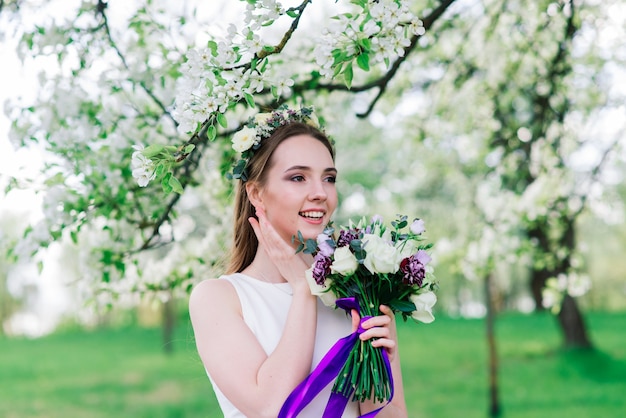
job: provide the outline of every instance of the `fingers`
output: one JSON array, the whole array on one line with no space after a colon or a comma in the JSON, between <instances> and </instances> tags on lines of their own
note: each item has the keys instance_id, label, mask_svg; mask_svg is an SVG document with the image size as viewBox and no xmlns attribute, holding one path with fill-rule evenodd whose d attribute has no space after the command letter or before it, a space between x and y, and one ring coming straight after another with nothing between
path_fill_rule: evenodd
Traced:
<instances>
[{"instance_id":1,"label":"fingers","mask_svg":"<svg viewBox=\"0 0 626 418\"><path fill-rule=\"evenodd\" d=\"M379 310L385 315L389 316L392 320L395 319L394 313L390 307L386 305L380 305Z\"/></svg>"},{"instance_id":2,"label":"fingers","mask_svg":"<svg viewBox=\"0 0 626 418\"><path fill-rule=\"evenodd\" d=\"M291 249L285 241L280 236L273 227L267 218L263 209L256 208L257 219L253 217L248 218L258 240L266 250L273 248L278 248L282 250Z\"/></svg>"},{"instance_id":3,"label":"fingers","mask_svg":"<svg viewBox=\"0 0 626 418\"><path fill-rule=\"evenodd\" d=\"M361 324L362 328L366 330L360 335L360 340L367 340L375 337L378 338L391 338L391 333L389 327L391 320L387 315L381 315L374 317L370 318Z\"/></svg>"},{"instance_id":4,"label":"fingers","mask_svg":"<svg viewBox=\"0 0 626 418\"><path fill-rule=\"evenodd\" d=\"M397 345L397 339L395 329L395 317L392 310L387 306L381 304L380 310L383 315L379 315L368 319L361 324L362 328L366 330L358 337L363 341L370 340L373 347L384 347L392 357Z\"/></svg>"},{"instance_id":5,"label":"fingers","mask_svg":"<svg viewBox=\"0 0 626 418\"><path fill-rule=\"evenodd\" d=\"M352 325L352 331L353 333L357 331L360 321L360 316L357 310L356 309L352 309L351 311Z\"/></svg>"},{"instance_id":6,"label":"fingers","mask_svg":"<svg viewBox=\"0 0 626 418\"><path fill-rule=\"evenodd\" d=\"M248 220L251 225L256 236L258 241L260 242L264 239L261 232L261 228L259 222L256 218L252 217L249 217Z\"/></svg>"},{"instance_id":7,"label":"fingers","mask_svg":"<svg viewBox=\"0 0 626 418\"><path fill-rule=\"evenodd\" d=\"M300 255L297 255L295 250L278 232L269 221L263 209L256 207L256 212L257 218L251 217L248 219L259 242L259 245L277 268L283 278L294 286L304 289L310 294L310 291L304 275L305 270L310 266Z\"/></svg>"}]
</instances>

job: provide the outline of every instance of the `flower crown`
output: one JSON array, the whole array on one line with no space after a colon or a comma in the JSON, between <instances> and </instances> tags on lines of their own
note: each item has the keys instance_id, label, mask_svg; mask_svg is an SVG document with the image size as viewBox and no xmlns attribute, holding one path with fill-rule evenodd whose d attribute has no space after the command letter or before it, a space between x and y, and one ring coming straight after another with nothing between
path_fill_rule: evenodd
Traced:
<instances>
[{"instance_id":1,"label":"flower crown","mask_svg":"<svg viewBox=\"0 0 626 418\"><path fill-rule=\"evenodd\" d=\"M232 172L227 174L227 178L232 179L240 179L245 182L247 179L247 167L248 163L253 156L255 152L261 145L261 141L268 138L280 127L296 122L301 122L321 130L319 122L313 111L313 107L304 107L298 110L289 109L284 105L271 112L267 113L259 113L247 121L242 129L236 132L232 139L232 148L236 151L241 153L240 159L233 165Z\"/></svg>"}]
</instances>

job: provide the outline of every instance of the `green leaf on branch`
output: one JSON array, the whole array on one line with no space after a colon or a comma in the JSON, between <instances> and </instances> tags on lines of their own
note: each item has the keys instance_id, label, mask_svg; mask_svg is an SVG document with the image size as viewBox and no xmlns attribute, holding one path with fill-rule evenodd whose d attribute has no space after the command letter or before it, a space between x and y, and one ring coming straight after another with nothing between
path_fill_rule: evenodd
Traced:
<instances>
[{"instance_id":1,"label":"green leaf on branch","mask_svg":"<svg viewBox=\"0 0 626 418\"><path fill-rule=\"evenodd\" d=\"M195 145L193 144L187 144L183 149L183 153L188 154L189 154L195 149Z\"/></svg>"},{"instance_id":2,"label":"green leaf on branch","mask_svg":"<svg viewBox=\"0 0 626 418\"><path fill-rule=\"evenodd\" d=\"M295 10L289 9L291 10L287 10L286 14L290 17L296 19L294 18L298 17L298 13Z\"/></svg>"},{"instance_id":3,"label":"green leaf on branch","mask_svg":"<svg viewBox=\"0 0 626 418\"><path fill-rule=\"evenodd\" d=\"M214 141L216 139L217 135L217 131L216 127L212 124L208 126L207 131L207 136L210 141Z\"/></svg>"},{"instance_id":4,"label":"green leaf on branch","mask_svg":"<svg viewBox=\"0 0 626 418\"><path fill-rule=\"evenodd\" d=\"M163 174L165 170L165 166L163 163L159 163L155 168L155 174L156 178L158 178L163 175Z\"/></svg>"},{"instance_id":5,"label":"green leaf on branch","mask_svg":"<svg viewBox=\"0 0 626 418\"><path fill-rule=\"evenodd\" d=\"M45 180L44 184L49 187L51 187L55 185L60 185L64 184L65 180L65 175L62 173L56 173L55 175Z\"/></svg>"},{"instance_id":6,"label":"green leaf on branch","mask_svg":"<svg viewBox=\"0 0 626 418\"><path fill-rule=\"evenodd\" d=\"M244 94L244 95L246 102L247 103L249 107L254 108L256 105L254 99L254 98L251 94L247 93Z\"/></svg>"},{"instance_id":7,"label":"green leaf on branch","mask_svg":"<svg viewBox=\"0 0 626 418\"><path fill-rule=\"evenodd\" d=\"M182 185L178 179L172 175L171 175L168 182L170 186L175 193L182 194L184 191Z\"/></svg>"},{"instance_id":8,"label":"green leaf on branch","mask_svg":"<svg viewBox=\"0 0 626 418\"><path fill-rule=\"evenodd\" d=\"M148 158L151 158L156 156L162 152L163 152L164 148L164 146L162 145L156 144L152 144L147 147L141 151L144 156Z\"/></svg>"},{"instance_id":9,"label":"green leaf on branch","mask_svg":"<svg viewBox=\"0 0 626 418\"><path fill-rule=\"evenodd\" d=\"M348 55L344 50L340 49L334 49L331 53L333 57L334 61L334 63L345 62L349 60L349 56Z\"/></svg>"},{"instance_id":10,"label":"green leaf on branch","mask_svg":"<svg viewBox=\"0 0 626 418\"><path fill-rule=\"evenodd\" d=\"M76 244L78 243L77 231L75 230L71 230L70 232L70 236L73 243Z\"/></svg>"},{"instance_id":11,"label":"green leaf on branch","mask_svg":"<svg viewBox=\"0 0 626 418\"><path fill-rule=\"evenodd\" d=\"M341 73L343 69L343 65L341 64L337 65L333 65L334 69L333 76L333 78L335 78Z\"/></svg>"},{"instance_id":12,"label":"green leaf on branch","mask_svg":"<svg viewBox=\"0 0 626 418\"><path fill-rule=\"evenodd\" d=\"M359 46L364 50L368 52L371 50L371 40L367 38L362 38L357 41Z\"/></svg>"},{"instance_id":13,"label":"green leaf on branch","mask_svg":"<svg viewBox=\"0 0 626 418\"><path fill-rule=\"evenodd\" d=\"M345 83L349 90L350 89L352 84L353 78L353 68L352 63L348 63L350 64L347 64L343 72Z\"/></svg>"},{"instance_id":14,"label":"green leaf on branch","mask_svg":"<svg viewBox=\"0 0 626 418\"><path fill-rule=\"evenodd\" d=\"M370 70L369 59L369 53L365 52L364 52L357 56L357 65L362 69L365 71L369 71Z\"/></svg>"},{"instance_id":15,"label":"green leaf on branch","mask_svg":"<svg viewBox=\"0 0 626 418\"><path fill-rule=\"evenodd\" d=\"M213 56L217 56L218 54L218 45L216 41L210 40L209 42L208 40L207 46L211 51Z\"/></svg>"},{"instance_id":16,"label":"green leaf on branch","mask_svg":"<svg viewBox=\"0 0 626 418\"><path fill-rule=\"evenodd\" d=\"M172 172L167 172L163 177L161 181L162 188L164 193L167 194L171 193L173 189L171 185L170 184L170 180L172 176Z\"/></svg>"},{"instance_id":17,"label":"green leaf on branch","mask_svg":"<svg viewBox=\"0 0 626 418\"><path fill-rule=\"evenodd\" d=\"M265 72L269 61L268 60L267 58L266 58L262 60L262 62L261 67L259 71L261 73ZM273 52L273 47L272 50Z\"/></svg>"},{"instance_id":18,"label":"green leaf on branch","mask_svg":"<svg viewBox=\"0 0 626 418\"><path fill-rule=\"evenodd\" d=\"M227 120L224 114L219 112L216 114L216 118L218 122L223 128L227 128Z\"/></svg>"}]
</instances>

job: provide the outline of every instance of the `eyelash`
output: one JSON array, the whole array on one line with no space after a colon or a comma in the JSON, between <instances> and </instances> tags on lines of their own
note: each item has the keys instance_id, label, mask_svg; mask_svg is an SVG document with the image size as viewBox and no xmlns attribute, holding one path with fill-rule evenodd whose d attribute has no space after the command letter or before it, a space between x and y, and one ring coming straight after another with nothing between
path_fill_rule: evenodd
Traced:
<instances>
[{"instance_id":1,"label":"eyelash","mask_svg":"<svg viewBox=\"0 0 626 418\"><path fill-rule=\"evenodd\" d=\"M300 182L305 181L305 180L304 176L300 175L295 175L290 178L290 180L296 182ZM331 183L336 183L336 177L334 176L329 176L324 179L324 181Z\"/></svg>"}]
</instances>

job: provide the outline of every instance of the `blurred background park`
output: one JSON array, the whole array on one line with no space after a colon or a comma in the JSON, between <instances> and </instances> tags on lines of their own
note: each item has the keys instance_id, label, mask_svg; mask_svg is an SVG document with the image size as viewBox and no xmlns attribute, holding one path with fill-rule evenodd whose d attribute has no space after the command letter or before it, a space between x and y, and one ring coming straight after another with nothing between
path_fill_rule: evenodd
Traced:
<instances>
[{"instance_id":1,"label":"blurred background park","mask_svg":"<svg viewBox=\"0 0 626 418\"><path fill-rule=\"evenodd\" d=\"M283 1L210 1L70 1L0 0L0 95L5 113L0 117L0 417L219 417L219 409L197 354L187 312L188 290L201 279L219 276L229 249L232 183L222 175L235 157L226 140L257 108L299 103L314 105L336 142L340 200L335 222L378 214L389 220L399 213L424 219L439 285L436 321L428 325L399 321L404 378L411 417L619 417L626 411L626 225L625 221L626 105L626 4L620 0L477 0ZM132 164L133 145L177 147L178 151L153 163L155 179L140 188ZM197 98L203 106L188 102L189 85L204 77L214 80ZM193 133L182 129L189 117L193 109ZM208 97L228 98L214 109ZM233 77L241 69L249 78Z\"/></svg>"}]
</instances>

